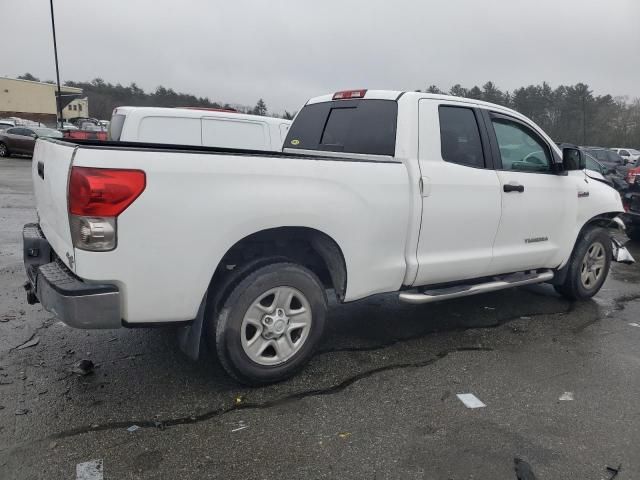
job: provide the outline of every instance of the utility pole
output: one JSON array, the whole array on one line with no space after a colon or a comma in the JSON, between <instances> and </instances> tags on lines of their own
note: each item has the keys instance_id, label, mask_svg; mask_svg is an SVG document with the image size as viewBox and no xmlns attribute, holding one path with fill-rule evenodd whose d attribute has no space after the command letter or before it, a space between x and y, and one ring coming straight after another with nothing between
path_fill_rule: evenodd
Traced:
<instances>
[{"instance_id":1,"label":"utility pole","mask_svg":"<svg viewBox=\"0 0 640 480\"><path fill-rule=\"evenodd\" d=\"M51 21L52 25L53 41L55 62L57 82L57 88L56 103L58 120L57 121L59 129L63 124L63 119L61 101L61 89L59 69L57 49L56 34L55 26L54 13L53 0L50 0Z\"/></svg>"},{"instance_id":2,"label":"utility pole","mask_svg":"<svg viewBox=\"0 0 640 480\"><path fill-rule=\"evenodd\" d=\"M583 145L586 145L586 96L584 93L582 97L582 101L583 125Z\"/></svg>"}]
</instances>

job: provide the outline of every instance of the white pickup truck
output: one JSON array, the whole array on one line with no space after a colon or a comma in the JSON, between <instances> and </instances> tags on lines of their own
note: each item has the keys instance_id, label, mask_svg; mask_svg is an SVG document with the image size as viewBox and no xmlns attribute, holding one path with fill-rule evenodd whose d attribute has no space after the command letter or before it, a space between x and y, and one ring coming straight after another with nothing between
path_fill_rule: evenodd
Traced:
<instances>
[{"instance_id":1,"label":"white pickup truck","mask_svg":"<svg viewBox=\"0 0 640 480\"><path fill-rule=\"evenodd\" d=\"M611 260L633 262L627 251L605 228L621 224L616 218L623 210L619 194L600 180L588 177L582 152L574 147L560 150L538 126L513 110L479 101L415 92L352 90L313 98L301 109L289 131L282 153L134 143L38 140L33 159L33 177L39 223L26 225L23 232L28 301L40 303L68 324L82 329L183 324L182 345L193 357L199 353L201 339L207 340L230 375L247 384L263 384L289 377L308 360L322 336L327 308L327 289L333 289L341 303L396 291L402 301L417 304L449 299L510 287L545 282L570 299L586 299L596 294L607 277Z\"/></svg>"}]
</instances>

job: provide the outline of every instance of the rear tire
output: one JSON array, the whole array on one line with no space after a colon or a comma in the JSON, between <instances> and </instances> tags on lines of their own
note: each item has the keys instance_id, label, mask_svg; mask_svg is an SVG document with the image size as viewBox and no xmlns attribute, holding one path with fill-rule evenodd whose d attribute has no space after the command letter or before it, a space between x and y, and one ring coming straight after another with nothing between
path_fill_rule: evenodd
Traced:
<instances>
[{"instance_id":1,"label":"rear tire","mask_svg":"<svg viewBox=\"0 0 640 480\"><path fill-rule=\"evenodd\" d=\"M570 259L566 278L563 284L555 286L556 291L570 300L584 300L592 297L599 291L607 277L610 267L612 256L611 240L607 232L601 228L594 227L584 231L575 246Z\"/></svg>"},{"instance_id":2,"label":"rear tire","mask_svg":"<svg viewBox=\"0 0 640 480\"><path fill-rule=\"evenodd\" d=\"M8 148L5 143L0 142L0 157L9 157L10 155L10 153Z\"/></svg>"},{"instance_id":3,"label":"rear tire","mask_svg":"<svg viewBox=\"0 0 640 480\"><path fill-rule=\"evenodd\" d=\"M248 274L230 292L219 311L211 313L207 335L211 348L216 351L221 364L230 375L241 383L256 386L277 382L290 377L303 367L311 357L322 336L326 321L327 301L323 285L314 273L302 266L285 261L260 267Z\"/></svg>"}]
</instances>

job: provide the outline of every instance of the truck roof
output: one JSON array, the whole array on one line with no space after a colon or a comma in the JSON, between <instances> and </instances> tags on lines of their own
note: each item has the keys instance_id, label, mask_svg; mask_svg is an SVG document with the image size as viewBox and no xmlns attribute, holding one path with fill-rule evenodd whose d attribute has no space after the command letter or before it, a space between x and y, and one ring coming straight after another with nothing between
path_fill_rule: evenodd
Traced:
<instances>
[{"instance_id":1,"label":"truck roof","mask_svg":"<svg viewBox=\"0 0 640 480\"><path fill-rule=\"evenodd\" d=\"M518 112L507 107L480 100L456 96L423 92L391 90L363 90L351 90L331 93L324 95L312 98L307 103L307 105L332 101L336 94L348 92L364 92L364 95L350 98L387 100L398 100L402 97L413 97L416 99L431 99L458 102L466 104L476 105L480 107L486 107L507 113L515 117L527 120L527 118Z\"/></svg>"},{"instance_id":2,"label":"truck roof","mask_svg":"<svg viewBox=\"0 0 640 480\"><path fill-rule=\"evenodd\" d=\"M153 116L188 118L198 118L207 117L228 118L240 120L252 120L266 122L266 123L291 124L291 120L288 120L276 117L262 116L239 113L231 111L207 110L202 109L186 108L145 107L127 106L121 106L114 109L113 114L128 115L134 113L140 117Z\"/></svg>"}]
</instances>

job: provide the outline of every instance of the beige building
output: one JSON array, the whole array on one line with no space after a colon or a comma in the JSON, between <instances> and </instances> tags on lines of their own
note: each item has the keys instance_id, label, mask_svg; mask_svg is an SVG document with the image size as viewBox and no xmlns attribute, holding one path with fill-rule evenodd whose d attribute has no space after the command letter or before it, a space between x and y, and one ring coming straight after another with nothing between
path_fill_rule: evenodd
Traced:
<instances>
[{"instance_id":1,"label":"beige building","mask_svg":"<svg viewBox=\"0 0 640 480\"><path fill-rule=\"evenodd\" d=\"M80 117L89 117L88 104L88 97L82 98L77 98L71 101L63 110L63 118L66 120L71 118Z\"/></svg>"},{"instance_id":2,"label":"beige building","mask_svg":"<svg viewBox=\"0 0 640 480\"><path fill-rule=\"evenodd\" d=\"M53 84L4 77L0 77L0 118L7 117L17 117L40 122L54 126L56 122L56 96L57 86ZM88 116L88 102L86 98L81 98L83 89L71 87L61 86L62 95L63 117L67 118ZM67 109L71 105L75 105L76 109Z\"/></svg>"}]
</instances>

